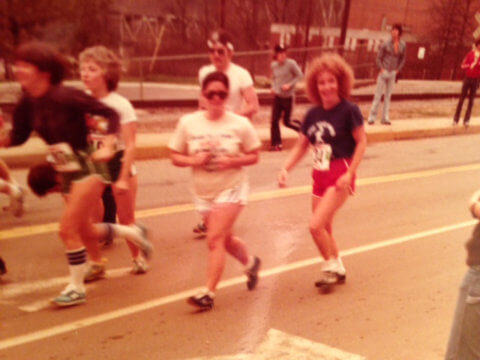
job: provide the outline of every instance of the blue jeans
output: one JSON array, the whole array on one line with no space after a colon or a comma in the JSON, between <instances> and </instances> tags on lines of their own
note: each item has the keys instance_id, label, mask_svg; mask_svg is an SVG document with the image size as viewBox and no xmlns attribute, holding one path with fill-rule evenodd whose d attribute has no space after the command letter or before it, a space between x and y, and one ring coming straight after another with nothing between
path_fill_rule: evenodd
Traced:
<instances>
[{"instance_id":1,"label":"blue jeans","mask_svg":"<svg viewBox=\"0 0 480 360\"><path fill-rule=\"evenodd\" d=\"M445 356L445 360L476 360L480 359L480 266L470 267L463 280L457 302L455 313Z\"/></svg>"},{"instance_id":2,"label":"blue jeans","mask_svg":"<svg viewBox=\"0 0 480 360\"><path fill-rule=\"evenodd\" d=\"M382 122L389 122L389 109L390 105L391 95L392 94L396 76L396 71L391 71L383 70L378 76L376 89L369 117L367 121L371 123L376 121L379 105L383 94L384 96L384 105L383 109Z\"/></svg>"}]
</instances>

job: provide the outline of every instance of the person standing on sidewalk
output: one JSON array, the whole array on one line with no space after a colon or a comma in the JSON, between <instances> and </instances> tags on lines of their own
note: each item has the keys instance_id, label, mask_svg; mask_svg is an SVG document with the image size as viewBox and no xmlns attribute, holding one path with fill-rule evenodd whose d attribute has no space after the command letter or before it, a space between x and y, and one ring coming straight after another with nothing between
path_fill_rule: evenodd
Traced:
<instances>
[{"instance_id":1,"label":"person standing on sidewalk","mask_svg":"<svg viewBox=\"0 0 480 360\"><path fill-rule=\"evenodd\" d=\"M249 72L242 67L232 62L234 47L230 35L222 29L213 32L207 41L208 50L211 64L200 68L198 77L201 86L207 75L213 72L218 71L225 73L229 80L230 87L228 98L226 102L226 108L230 111L248 118L251 120L255 114L259 111L259 101L253 84L253 80ZM205 224L201 223L194 227L193 232L201 236L205 236L207 230ZM199 101L199 105L200 109L205 109L208 105L204 97L200 96Z\"/></svg>"},{"instance_id":2,"label":"person standing on sidewalk","mask_svg":"<svg viewBox=\"0 0 480 360\"><path fill-rule=\"evenodd\" d=\"M384 96L384 103L381 124L387 125L391 125L389 118L389 110L392 92L396 78L398 74L404 66L406 57L406 43L401 39L402 31L402 26L399 24L393 24L391 31L391 38L381 45L377 55L376 62L380 70L377 80L376 89L368 120L368 124L373 125L377 117L378 109L383 94Z\"/></svg>"},{"instance_id":3,"label":"person standing on sidewalk","mask_svg":"<svg viewBox=\"0 0 480 360\"><path fill-rule=\"evenodd\" d=\"M282 143L279 122L283 112L283 122L285 126L298 132L301 124L297 119L291 122L290 118L294 101L295 84L303 78L302 72L295 60L288 58L285 47L281 45L276 45L274 49L275 55L275 60L271 63L272 77L272 91L274 98L272 107L271 128L271 151L278 151L282 150Z\"/></svg>"},{"instance_id":4,"label":"person standing on sidewalk","mask_svg":"<svg viewBox=\"0 0 480 360\"><path fill-rule=\"evenodd\" d=\"M234 224L247 202L249 188L247 175L243 167L257 163L261 144L254 128L248 119L226 110L226 101L229 89L229 80L223 72L213 72L206 76L202 84L202 94L206 108L184 116L180 119L174 134L169 143L172 163L176 166L191 167L196 210L200 213L207 228L208 256L207 281L205 289L188 299L188 303L202 309L211 309L214 303L215 291L224 269L226 252L242 263L247 279L247 289L252 290L256 287L261 260L249 254L246 244L233 233Z\"/></svg>"},{"instance_id":5,"label":"person standing on sidewalk","mask_svg":"<svg viewBox=\"0 0 480 360\"><path fill-rule=\"evenodd\" d=\"M464 126L468 128L475 96L480 83L480 39L477 39L472 50L468 52L461 65L461 69L465 71L465 77L463 81L462 88L453 121L453 127L458 124L464 100L468 95L468 103L467 108L463 122Z\"/></svg>"},{"instance_id":6,"label":"person standing on sidewalk","mask_svg":"<svg viewBox=\"0 0 480 360\"><path fill-rule=\"evenodd\" d=\"M461 284L445 356L445 360L474 359L480 359L480 223L477 223L470 238L465 245L467 252L467 257L466 262L469 267ZM472 196L470 202L470 210L473 217L480 220L480 191L476 191Z\"/></svg>"},{"instance_id":7,"label":"person standing on sidewalk","mask_svg":"<svg viewBox=\"0 0 480 360\"><path fill-rule=\"evenodd\" d=\"M321 277L315 284L318 288L345 282L346 272L340 256L337 244L333 236L333 220L337 212L355 190L356 171L363 157L367 142L362 115L357 105L348 101L354 81L353 70L342 57L336 54L326 54L314 60L309 67L306 79L306 90L311 101L316 105L308 111L303 122L299 139L289 154L278 175L278 183L281 188L286 186L289 173L305 154L310 146L312 150L313 160L312 176L313 180L312 207L313 212L309 227L313 239L321 255L325 261L322 266Z\"/></svg>"}]
</instances>

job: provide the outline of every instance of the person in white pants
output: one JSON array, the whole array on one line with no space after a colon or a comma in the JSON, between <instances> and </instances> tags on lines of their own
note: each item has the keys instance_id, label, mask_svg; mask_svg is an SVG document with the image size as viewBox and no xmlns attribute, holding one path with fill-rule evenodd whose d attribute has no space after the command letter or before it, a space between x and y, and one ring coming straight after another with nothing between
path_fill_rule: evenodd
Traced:
<instances>
[{"instance_id":1,"label":"person in white pants","mask_svg":"<svg viewBox=\"0 0 480 360\"><path fill-rule=\"evenodd\" d=\"M384 104L381 124L386 125L391 125L389 118L389 111L391 96L396 78L398 73L403 67L405 63L406 51L406 43L400 39L402 32L402 26L399 24L393 24L391 32L391 38L382 44L378 52L376 62L380 70L377 80L377 84L371 109L367 124L374 125L382 95L384 95Z\"/></svg>"}]
</instances>

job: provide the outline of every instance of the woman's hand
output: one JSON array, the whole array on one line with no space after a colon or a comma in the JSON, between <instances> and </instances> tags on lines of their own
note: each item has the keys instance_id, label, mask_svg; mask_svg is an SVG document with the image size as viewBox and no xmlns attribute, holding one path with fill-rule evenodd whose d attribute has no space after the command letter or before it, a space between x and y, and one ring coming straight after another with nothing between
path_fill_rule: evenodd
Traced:
<instances>
[{"instance_id":1,"label":"woman's hand","mask_svg":"<svg viewBox=\"0 0 480 360\"><path fill-rule=\"evenodd\" d=\"M350 187L352 182L353 176L348 170L347 172L342 175L337 179L336 186L339 189L346 189Z\"/></svg>"},{"instance_id":2,"label":"woman's hand","mask_svg":"<svg viewBox=\"0 0 480 360\"><path fill-rule=\"evenodd\" d=\"M226 170L235 167L233 161L232 162L232 157L224 155L220 155L222 156L217 156L213 161L213 162L218 170Z\"/></svg>"},{"instance_id":3,"label":"woman's hand","mask_svg":"<svg viewBox=\"0 0 480 360\"><path fill-rule=\"evenodd\" d=\"M288 175L288 171L284 168L282 168L278 174L277 178L278 184L279 188L283 188L287 186Z\"/></svg>"},{"instance_id":4,"label":"woman's hand","mask_svg":"<svg viewBox=\"0 0 480 360\"><path fill-rule=\"evenodd\" d=\"M201 166L205 165L212 159L213 155L210 151L201 151L196 153L191 157L192 161L192 166Z\"/></svg>"},{"instance_id":5,"label":"woman's hand","mask_svg":"<svg viewBox=\"0 0 480 360\"><path fill-rule=\"evenodd\" d=\"M113 185L118 192L118 193L122 194L127 192L129 189L129 185L128 181L123 179L119 178Z\"/></svg>"}]
</instances>

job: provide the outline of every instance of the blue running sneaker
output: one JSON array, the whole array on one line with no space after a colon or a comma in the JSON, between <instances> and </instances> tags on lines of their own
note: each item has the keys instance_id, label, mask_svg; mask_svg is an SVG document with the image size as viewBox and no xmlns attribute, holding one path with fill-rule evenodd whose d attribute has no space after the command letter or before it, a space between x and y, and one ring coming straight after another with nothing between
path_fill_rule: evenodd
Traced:
<instances>
[{"instance_id":1,"label":"blue running sneaker","mask_svg":"<svg viewBox=\"0 0 480 360\"><path fill-rule=\"evenodd\" d=\"M85 303L86 301L86 295L84 292L80 292L75 290L68 290L68 287L67 289L63 291L60 295L52 300L52 302L56 305L60 307L68 307Z\"/></svg>"}]
</instances>

